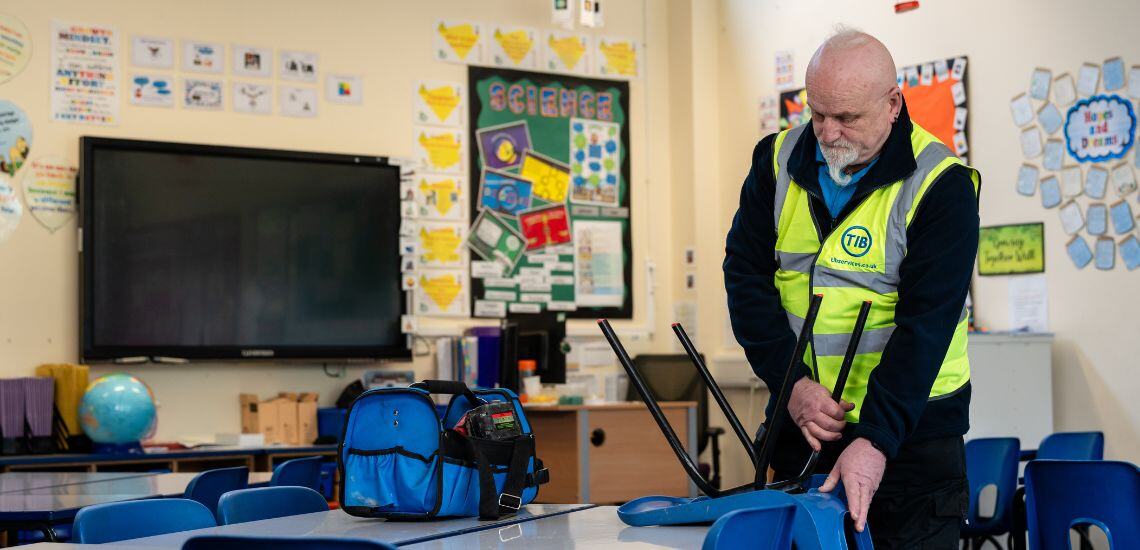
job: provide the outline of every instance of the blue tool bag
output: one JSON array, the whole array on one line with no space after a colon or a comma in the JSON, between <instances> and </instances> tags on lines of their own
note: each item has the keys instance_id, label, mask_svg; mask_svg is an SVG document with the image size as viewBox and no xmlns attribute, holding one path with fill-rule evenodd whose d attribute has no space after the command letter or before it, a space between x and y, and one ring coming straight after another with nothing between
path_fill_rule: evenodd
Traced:
<instances>
[{"instance_id":1,"label":"blue tool bag","mask_svg":"<svg viewBox=\"0 0 1140 550\"><path fill-rule=\"evenodd\" d=\"M513 514L536 498L539 485L548 482L549 474L535 454L535 439L516 395L508 389L471 390L461 382L428 380L405 388L385 388L370 390L357 397L349 408L338 456L341 506L353 516L404 519L477 516L481 519L496 519ZM453 394L441 418L431 394Z\"/></svg>"}]
</instances>

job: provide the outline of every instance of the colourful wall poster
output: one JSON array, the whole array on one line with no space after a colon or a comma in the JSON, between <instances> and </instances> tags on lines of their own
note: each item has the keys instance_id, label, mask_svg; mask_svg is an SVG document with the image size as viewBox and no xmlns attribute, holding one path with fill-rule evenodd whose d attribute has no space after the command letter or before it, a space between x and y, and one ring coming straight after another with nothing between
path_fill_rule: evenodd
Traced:
<instances>
[{"instance_id":1,"label":"colourful wall poster","mask_svg":"<svg viewBox=\"0 0 1140 550\"><path fill-rule=\"evenodd\" d=\"M183 82L183 106L192 109L218 111L223 109L224 92L221 81L192 78L185 78Z\"/></svg>"},{"instance_id":2,"label":"colourful wall poster","mask_svg":"<svg viewBox=\"0 0 1140 550\"><path fill-rule=\"evenodd\" d=\"M318 66L319 57L316 53L311 52L288 50L280 50L278 62L279 74L281 79L312 83L317 82Z\"/></svg>"},{"instance_id":3,"label":"colourful wall poster","mask_svg":"<svg viewBox=\"0 0 1140 550\"><path fill-rule=\"evenodd\" d=\"M463 134L459 129L453 129L426 127L416 127L413 132L415 143L415 158L424 171L435 173L456 174L462 174Z\"/></svg>"},{"instance_id":4,"label":"colourful wall poster","mask_svg":"<svg viewBox=\"0 0 1140 550\"><path fill-rule=\"evenodd\" d=\"M618 206L618 186L621 155L620 138L620 124L576 118L570 120L570 171L572 186L570 199L573 203Z\"/></svg>"},{"instance_id":5,"label":"colourful wall poster","mask_svg":"<svg viewBox=\"0 0 1140 550\"><path fill-rule=\"evenodd\" d=\"M419 222L418 231L419 267L424 268L458 268L467 266L467 254L463 244L466 236L465 228L463 224L440 222Z\"/></svg>"},{"instance_id":6,"label":"colourful wall poster","mask_svg":"<svg viewBox=\"0 0 1140 550\"><path fill-rule=\"evenodd\" d=\"M806 96L806 89L784 91L779 94L779 129L782 130L805 124L810 121L810 108L807 103Z\"/></svg>"},{"instance_id":7,"label":"colourful wall poster","mask_svg":"<svg viewBox=\"0 0 1140 550\"><path fill-rule=\"evenodd\" d=\"M464 178L453 175L425 174L415 175L412 185L417 218L453 221L461 221L466 219L467 206Z\"/></svg>"},{"instance_id":8,"label":"colourful wall poster","mask_svg":"<svg viewBox=\"0 0 1140 550\"><path fill-rule=\"evenodd\" d=\"M552 204L521 212L518 217L521 231L526 240L526 249L528 253L549 247L567 244L571 243L570 222L565 204Z\"/></svg>"},{"instance_id":9,"label":"colourful wall poster","mask_svg":"<svg viewBox=\"0 0 1140 550\"><path fill-rule=\"evenodd\" d=\"M596 52L594 57L597 67L597 74L609 77L622 77L635 78L639 75L640 59L638 44L635 40L626 38L598 37L596 41Z\"/></svg>"},{"instance_id":10,"label":"colourful wall poster","mask_svg":"<svg viewBox=\"0 0 1140 550\"><path fill-rule=\"evenodd\" d=\"M978 271L981 276L1032 273L1039 273L1045 271L1044 256L1044 223L1039 223L981 227L979 236Z\"/></svg>"},{"instance_id":11,"label":"colourful wall poster","mask_svg":"<svg viewBox=\"0 0 1140 550\"><path fill-rule=\"evenodd\" d=\"M272 113L272 87L268 84L245 82L233 82L232 100L233 110L239 113L268 115Z\"/></svg>"},{"instance_id":12,"label":"colourful wall poster","mask_svg":"<svg viewBox=\"0 0 1140 550\"><path fill-rule=\"evenodd\" d=\"M119 109L118 83L118 52L117 35L113 27L53 21L51 105L52 119L56 121L105 125L118 124Z\"/></svg>"},{"instance_id":13,"label":"colourful wall poster","mask_svg":"<svg viewBox=\"0 0 1140 550\"><path fill-rule=\"evenodd\" d=\"M174 69L174 43L173 39L161 37L139 36L133 36L131 43L131 61L133 65L140 67L170 69Z\"/></svg>"},{"instance_id":14,"label":"colourful wall poster","mask_svg":"<svg viewBox=\"0 0 1140 550\"><path fill-rule=\"evenodd\" d=\"M539 48L538 32L531 28L507 26L492 24L489 28L489 39L487 43L489 47L487 63L494 66L523 69L535 69L538 65L537 61Z\"/></svg>"},{"instance_id":15,"label":"colourful wall poster","mask_svg":"<svg viewBox=\"0 0 1140 550\"><path fill-rule=\"evenodd\" d=\"M286 86L280 86L278 95L280 114L284 116L307 118L316 117L318 113L317 90L313 88Z\"/></svg>"},{"instance_id":16,"label":"colourful wall poster","mask_svg":"<svg viewBox=\"0 0 1140 550\"><path fill-rule=\"evenodd\" d=\"M532 193L534 197L553 203L565 203L570 185L570 167L566 164L531 150L527 150L524 155L519 175L533 183Z\"/></svg>"},{"instance_id":17,"label":"colourful wall poster","mask_svg":"<svg viewBox=\"0 0 1140 550\"><path fill-rule=\"evenodd\" d=\"M182 70L190 72L219 74L224 71L224 57L225 47L223 43L187 40L182 42Z\"/></svg>"},{"instance_id":18,"label":"colourful wall poster","mask_svg":"<svg viewBox=\"0 0 1140 550\"><path fill-rule=\"evenodd\" d=\"M273 52L272 48L233 44L231 48L231 72L236 75L241 76L267 78L272 76L273 60Z\"/></svg>"},{"instance_id":19,"label":"colourful wall poster","mask_svg":"<svg viewBox=\"0 0 1140 550\"><path fill-rule=\"evenodd\" d=\"M483 58L483 46L482 25L474 22L437 20L434 26L433 40L434 56L435 60L457 63L480 63Z\"/></svg>"},{"instance_id":20,"label":"colourful wall poster","mask_svg":"<svg viewBox=\"0 0 1140 550\"><path fill-rule=\"evenodd\" d=\"M0 13L0 84L10 80L21 72L27 64L32 55L32 43L31 36L27 28L20 19L8 14Z\"/></svg>"},{"instance_id":21,"label":"colourful wall poster","mask_svg":"<svg viewBox=\"0 0 1140 550\"><path fill-rule=\"evenodd\" d=\"M464 270L427 270L419 273L417 282L415 286L415 315L449 317L466 317L469 311L468 280Z\"/></svg>"},{"instance_id":22,"label":"colourful wall poster","mask_svg":"<svg viewBox=\"0 0 1140 550\"><path fill-rule=\"evenodd\" d=\"M133 74L130 80L129 103L133 105L159 107L174 107L174 91L173 80L169 75L151 74Z\"/></svg>"},{"instance_id":23,"label":"colourful wall poster","mask_svg":"<svg viewBox=\"0 0 1140 550\"><path fill-rule=\"evenodd\" d=\"M50 232L54 232L65 225L74 217L76 206L76 177L78 169L75 164L59 157L48 157L34 159L23 172L24 197L28 210L33 217Z\"/></svg>"},{"instance_id":24,"label":"colourful wall poster","mask_svg":"<svg viewBox=\"0 0 1140 550\"><path fill-rule=\"evenodd\" d=\"M483 210L491 210L502 216L515 217L521 211L530 208L532 203L532 182L513 174L488 168L483 171L479 194L478 209Z\"/></svg>"},{"instance_id":25,"label":"colourful wall poster","mask_svg":"<svg viewBox=\"0 0 1140 550\"><path fill-rule=\"evenodd\" d=\"M438 125L453 127L461 126L463 121L464 107L464 89L462 84L454 82L428 81L420 81L415 84L413 95L414 122L418 124Z\"/></svg>"},{"instance_id":26,"label":"colourful wall poster","mask_svg":"<svg viewBox=\"0 0 1140 550\"><path fill-rule=\"evenodd\" d=\"M363 88L362 77L358 75L336 74L338 75L326 75L325 98L329 103L350 104L362 104Z\"/></svg>"},{"instance_id":27,"label":"colourful wall poster","mask_svg":"<svg viewBox=\"0 0 1140 550\"><path fill-rule=\"evenodd\" d=\"M592 53L589 36L560 31L548 31L543 37L543 66L548 71L584 74L590 72Z\"/></svg>"},{"instance_id":28,"label":"colourful wall poster","mask_svg":"<svg viewBox=\"0 0 1140 550\"><path fill-rule=\"evenodd\" d=\"M27 159L33 143L33 133L31 123L24 111L15 104L7 100L0 100L0 173L14 175Z\"/></svg>"},{"instance_id":29,"label":"colourful wall poster","mask_svg":"<svg viewBox=\"0 0 1140 550\"><path fill-rule=\"evenodd\" d=\"M503 273L510 273L514 271L525 250L523 237L516 228L510 225L501 217L490 210L485 210L475 219L467 238L467 246L486 261L492 261L500 263L503 267Z\"/></svg>"},{"instance_id":30,"label":"colourful wall poster","mask_svg":"<svg viewBox=\"0 0 1140 550\"><path fill-rule=\"evenodd\" d=\"M0 172L0 244L8 239L18 226L23 214L23 207L10 177L6 174Z\"/></svg>"},{"instance_id":31,"label":"colourful wall poster","mask_svg":"<svg viewBox=\"0 0 1140 550\"><path fill-rule=\"evenodd\" d=\"M1134 146L1137 117L1130 100L1121 96L1114 95L1097 95L1080 100L1069 109L1065 119L1064 132L1067 150L1070 156L1079 162L1098 162L1121 158Z\"/></svg>"},{"instance_id":32,"label":"colourful wall poster","mask_svg":"<svg viewBox=\"0 0 1140 550\"><path fill-rule=\"evenodd\" d=\"M502 170L514 168L521 164L525 151L531 149L531 143L528 126L525 120L512 123L480 129L476 133L476 142L478 147L480 160L484 166L488 168Z\"/></svg>"}]
</instances>

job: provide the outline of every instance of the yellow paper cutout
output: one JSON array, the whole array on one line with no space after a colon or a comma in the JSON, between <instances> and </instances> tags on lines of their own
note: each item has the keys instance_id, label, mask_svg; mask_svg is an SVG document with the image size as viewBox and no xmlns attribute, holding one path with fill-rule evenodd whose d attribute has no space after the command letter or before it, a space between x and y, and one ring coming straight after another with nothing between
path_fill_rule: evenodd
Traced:
<instances>
[{"instance_id":1,"label":"yellow paper cutout","mask_svg":"<svg viewBox=\"0 0 1140 550\"><path fill-rule=\"evenodd\" d=\"M441 122L447 120L458 106L461 100L461 97L452 86L442 86L437 88L429 89L422 83L418 92L420 96Z\"/></svg>"},{"instance_id":2,"label":"yellow paper cutout","mask_svg":"<svg viewBox=\"0 0 1140 550\"><path fill-rule=\"evenodd\" d=\"M437 306L441 310L447 310L455 299L459 294L462 288L462 284L458 277L449 274L445 274L429 278L421 274L420 281L420 286L424 292Z\"/></svg>"},{"instance_id":3,"label":"yellow paper cutout","mask_svg":"<svg viewBox=\"0 0 1140 550\"><path fill-rule=\"evenodd\" d=\"M447 133L428 135L422 132L419 137L419 143L427 153L430 164L435 168L444 169L457 165L460 160L460 153L461 145L458 133Z\"/></svg>"},{"instance_id":4,"label":"yellow paper cutout","mask_svg":"<svg viewBox=\"0 0 1140 550\"><path fill-rule=\"evenodd\" d=\"M454 195L456 195L457 186L455 181L451 179L447 179L430 183L430 185L426 179L422 179L419 188L425 198L426 204L433 204L440 216L445 216L456 203L452 200ZM434 196L434 200L427 200L428 196Z\"/></svg>"},{"instance_id":5,"label":"yellow paper cutout","mask_svg":"<svg viewBox=\"0 0 1140 550\"><path fill-rule=\"evenodd\" d=\"M533 46L533 41L526 30L517 30L503 34L497 28L493 36L499 43L506 55L517 64L522 62L525 57L529 54Z\"/></svg>"},{"instance_id":6,"label":"yellow paper cutout","mask_svg":"<svg viewBox=\"0 0 1140 550\"><path fill-rule=\"evenodd\" d=\"M570 183L569 171L551 164L538 157L529 154L524 157L519 175L523 178L533 182L532 195L550 202L559 203L565 202Z\"/></svg>"},{"instance_id":7,"label":"yellow paper cutout","mask_svg":"<svg viewBox=\"0 0 1140 550\"><path fill-rule=\"evenodd\" d=\"M553 35L549 37L549 43L550 47L558 56L567 69L574 69L585 52L585 47L577 36L570 36L560 39L555 39Z\"/></svg>"},{"instance_id":8,"label":"yellow paper cutout","mask_svg":"<svg viewBox=\"0 0 1140 550\"><path fill-rule=\"evenodd\" d=\"M598 48L605 59L603 66L603 72L627 76L636 76L637 72L637 65L636 52L632 43L627 41L621 42L614 42L608 43L600 40Z\"/></svg>"},{"instance_id":9,"label":"yellow paper cutout","mask_svg":"<svg viewBox=\"0 0 1140 550\"><path fill-rule=\"evenodd\" d=\"M465 60L470 51L478 42L479 36L472 25L468 23L463 23L448 27L442 22L438 26L438 31L443 38L449 45L461 60Z\"/></svg>"},{"instance_id":10,"label":"yellow paper cutout","mask_svg":"<svg viewBox=\"0 0 1140 550\"><path fill-rule=\"evenodd\" d=\"M420 233L421 248L424 252L422 261L448 264L458 262L460 258L461 239L459 234L450 227L441 227L429 230L421 228Z\"/></svg>"}]
</instances>

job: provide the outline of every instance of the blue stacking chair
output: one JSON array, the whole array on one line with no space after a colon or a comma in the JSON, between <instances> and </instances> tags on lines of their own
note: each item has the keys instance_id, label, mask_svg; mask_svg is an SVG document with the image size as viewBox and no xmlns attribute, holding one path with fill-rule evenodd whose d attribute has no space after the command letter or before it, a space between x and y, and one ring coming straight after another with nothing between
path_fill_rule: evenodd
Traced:
<instances>
[{"instance_id":1,"label":"blue stacking chair","mask_svg":"<svg viewBox=\"0 0 1140 550\"><path fill-rule=\"evenodd\" d=\"M768 508L743 509L724 515L713 524L704 540L702 550L730 550L742 548L749 548L755 550L786 550L792 548L796 505L790 503Z\"/></svg>"},{"instance_id":2,"label":"blue stacking chair","mask_svg":"<svg viewBox=\"0 0 1140 550\"><path fill-rule=\"evenodd\" d=\"M187 499L148 499L101 504L85 507L78 512L73 523L73 541L82 544L98 544L217 526L214 514L199 502Z\"/></svg>"},{"instance_id":3,"label":"blue stacking chair","mask_svg":"<svg viewBox=\"0 0 1140 550\"><path fill-rule=\"evenodd\" d=\"M969 484L969 506L966 525L962 526L961 537L967 541L967 547L980 548L989 540L996 548L1002 548L996 537L1011 532L1014 498L1018 485L1018 471L1020 444L1018 438L982 438L969 440L965 446L967 476ZM984 489L992 484L996 489L996 500L992 517L982 518L979 514L979 498Z\"/></svg>"},{"instance_id":4,"label":"blue stacking chair","mask_svg":"<svg viewBox=\"0 0 1140 550\"><path fill-rule=\"evenodd\" d=\"M248 467L242 467L223 468L204 471L195 476L189 483L184 491L183 498L199 502L212 512L217 510L220 497L227 492L244 489L248 486L249 472Z\"/></svg>"},{"instance_id":5,"label":"blue stacking chair","mask_svg":"<svg viewBox=\"0 0 1140 550\"><path fill-rule=\"evenodd\" d=\"M374 540L362 539L306 537L268 537L204 535L187 539L181 550L315 550L395 550L395 546Z\"/></svg>"},{"instance_id":6,"label":"blue stacking chair","mask_svg":"<svg viewBox=\"0 0 1140 550\"><path fill-rule=\"evenodd\" d=\"M1104 434L1096 430L1088 432L1057 432L1045 437L1037 449L1022 450L1020 460L1024 462L1038 459L1051 460L1103 460ZM1016 550L1024 550L1024 543L1026 528L1025 487L1018 487L1014 500L1014 523L1007 541L1008 548ZM1078 531L1081 538L1081 550L1091 548L1091 543L1087 538L1087 531L1081 527Z\"/></svg>"},{"instance_id":7,"label":"blue stacking chair","mask_svg":"<svg viewBox=\"0 0 1140 550\"><path fill-rule=\"evenodd\" d=\"M1079 461L1035 460L1026 465L1025 473L1029 547L1034 550L1068 550L1070 546L1070 528L1092 524L1101 528L1107 536L1112 549L1134 548L1140 537L1140 475L1140 469L1131 463L1112 461Z\"/></svg>"},{"instance_id":8,"label":"blue stacking chair","mask_svg":"<svg viewBox=\"0 0 1140 550\"><path fill-rule=\"evenodd\" d=\"M320 493L306 487L280 486L238 490L227 493L221 497L218 507L218 524L227 525L288 516L320 512L329 510L328 504Z\"/></svg>"},{"instance_id":9,"label":"blue stacking chair","mask_svg":"<svg viewBox=\"0 0 1140 550\"><path fill-rule=\"evenodd\" d=\"M269 485L274 486L300 486L319 491L320 487L322 457L309 457L288 460L275 467Z\"/></svg>"}]
</instances>

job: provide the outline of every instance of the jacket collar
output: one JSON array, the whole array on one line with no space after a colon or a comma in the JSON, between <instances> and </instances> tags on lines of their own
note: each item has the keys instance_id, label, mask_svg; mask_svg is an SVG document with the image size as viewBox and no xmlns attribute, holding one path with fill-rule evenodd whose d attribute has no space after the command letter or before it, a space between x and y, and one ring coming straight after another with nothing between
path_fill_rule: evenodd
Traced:
<instances>
[{"instance_id":1,"label":"jacket collar","mask_svg":"<svg viewBox=\"0 0 1140 550\"><path fill-rule=\"evenodd\" d=\"M857 183L856 191L851 200L852 205L860 198L879 188L906 178L917 168L911 144L912 123L904 100L897 121L893 124L890 132L877 160ZM797 184L818 198L822 196L819 182L816 158L817 141L810 121L795 145L789 159L789 173Z\"/></svg>"}]
</instances>

